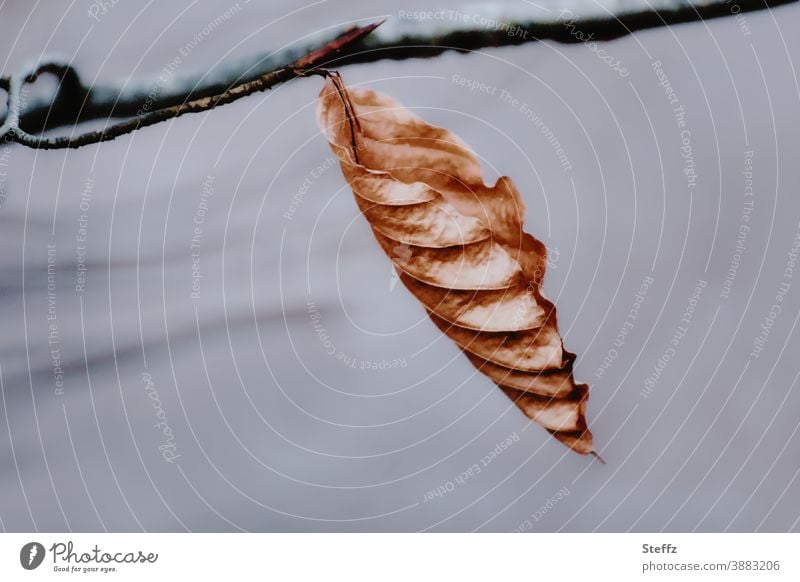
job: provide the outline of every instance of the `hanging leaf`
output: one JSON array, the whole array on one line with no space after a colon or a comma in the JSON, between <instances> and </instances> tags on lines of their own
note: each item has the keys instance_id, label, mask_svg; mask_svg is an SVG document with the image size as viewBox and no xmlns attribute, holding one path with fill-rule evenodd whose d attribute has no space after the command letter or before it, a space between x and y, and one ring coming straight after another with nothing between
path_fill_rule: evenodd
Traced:
<instances>
[{"instance_id":1,"label":"hanging leaf","mask_svg":"<svg viewBox=\"0 0 800 582\"><path fill-rule=\"evenodd\" d=\"M485 186L479 161L466 144L447 130L430 125L389 97L365 88L347 88L335 72L327 78L318 103L318 121L339 161L360 209L408 290L422 303L435 325L459 346L473 365L492 380L528 416L573 450L583 454L593 453L592 436L584 419L589 387L575 384L572 371L575 356L564 350L557 327L556 308L542 295L541 286L546 266L546 246L523 230L524 203L512 182L504 176L493 187Z\"/></svg>"}]
</instances>

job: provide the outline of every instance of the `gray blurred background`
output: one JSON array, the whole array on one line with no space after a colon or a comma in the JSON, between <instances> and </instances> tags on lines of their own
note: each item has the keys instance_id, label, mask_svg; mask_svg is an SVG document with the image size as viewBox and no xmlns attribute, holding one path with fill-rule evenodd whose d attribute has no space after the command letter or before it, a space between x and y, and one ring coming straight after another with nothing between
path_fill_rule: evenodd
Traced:
<instances>
[{"instance_id":1,"label":"gray blurred background","mask_svg":"<svg viewBox=\"0 0 800 582\"><path fill-rule=\"evenodd\" d=\"M424 60L384 61L342 69L346 83L371 85L463 137L483 159L488 182L509 174L528 202L527 228L552 249L545 289L558 306L566 347L578 354L576 378L591 385L588 418L605 465L573 453L532 424L435 329L414 299L396 282L315 125L314 110L320 79L301 79L208 113L185 116L97 146L52 152L0 145L0 527L7 531L417 531L800 531L799 359L800 267L793 263L800 240L799 88L795 61L800 55L800 9L794 6L639 33L601 46L538 43ZM5 2L0 5L0 70L10 73L46 53L70 57L86 80L156 80L179 56L178 72L208 69L217 63L282 47L322 28L391 17L383 34L412 25L397 14L432 7L428 2L120 2L93 20L89 2ZM536 4L511 0L490 5L436 4L466 13L554 18L562 7L585 15L637 8L639 2L548 1ZM482 81L497 91L470 91L457 79Z\"/></svg>"}]
</instances>

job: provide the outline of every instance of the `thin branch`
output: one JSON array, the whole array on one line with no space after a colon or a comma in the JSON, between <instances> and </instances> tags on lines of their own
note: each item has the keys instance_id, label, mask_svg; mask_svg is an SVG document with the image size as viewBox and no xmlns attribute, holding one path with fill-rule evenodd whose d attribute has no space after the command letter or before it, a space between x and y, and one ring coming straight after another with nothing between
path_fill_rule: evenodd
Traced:
<instances>
[{"instance_id":1,"label":"thin branch","mask_svg":"<svg viewBox=\"0 0 800 582\"><path fill-rule=\"evenodd\" d=\"M352 29L321 42L312 49L290 49L226 64L211 72L205 71L173 78L168 85L161 86L151 81L124 86L104 85L85 86L71 65L54 61L41 64L20 75L0 77L0 89L8 93L7 113L0 129L0 139L35 148L52 149L73 148L109 140L147 126L193 112L205 111L313 72L320 68L391 59L424 58L436 56L447 51L467 51L546 40L564 43L613 40L640 30L732 15L786 4L797 0L737 0L735 5L723 2L625 14L612 17L550 22L507 22L496 29L485 28L403 36L369 35L380 23ZM51 99L34 101L22 107L20 96L24 84L33 82L43 72L60 78L58 90ZM58 127L71 126L88 120L126 118L122 123L75 136L47 137L38 134Z\"/></svg>"},{"instance_id":2,"label":"thin branch","mask_svg":"<svg viewBox=\"0 0 800 582\"><path fill-rule=\"evenodd\" d=\"M315 50L300 58L290 65L264 74L254 80L234 85L217 95L206 96L142 114L124 122L96 131L84 133L76 136L50 137L31 135L20 127L20 97L22 84L35 81L41 73L51 73L61 77L61 87L76 75L70 66L57 63L41 64L23 76L13 76L4 84L9 96L8 111L4 125L0 129L0 138L33 148L48 149L77 148L85 145L108 141L147 126L194 112L207 111L254 93L263 91L290 79L315 73L315 69L347 45L357 41L382 23L375 23L370 25L349 30Z\"/></svg>"},{"instance_id":3,"label":"thin branch","mask_svg":"<svg viewBox=\"0 0 800 582\"><path fill-rule=\"evenodd\" d=\"M510 20L497 29L458 29L435 35L405 35L399 38L376 39L373 35L350 49L358 49L342 57L341 61L346 64L372 62L383 59L429 58L451 50L466 52L488 47L512 46L545 40L568 44L573 44L591 41L612 41L636 32L661 27L732 16L743 13L767 9L797 2L798 0L713 0L707 4L686 4L676 8L624 13L609 17L580 19L562 17L551 22L519 21Z\"/></svg>"}]
</instances>

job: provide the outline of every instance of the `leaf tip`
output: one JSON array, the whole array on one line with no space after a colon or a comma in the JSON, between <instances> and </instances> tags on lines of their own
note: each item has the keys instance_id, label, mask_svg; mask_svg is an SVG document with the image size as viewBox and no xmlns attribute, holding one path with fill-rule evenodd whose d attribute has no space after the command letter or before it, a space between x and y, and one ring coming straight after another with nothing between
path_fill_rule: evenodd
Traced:
<instances>
[{"instance_id":1,"label":"leaf tip","mask_svg":"<svg viewBox=\"0 0 800 582\"><path fill-rule=\"evenodd\" d=\"M589 454L593 456L598 461L605 466L606 462L604 460L596 451L592 450Z\"/></svg>"}]
</instances>

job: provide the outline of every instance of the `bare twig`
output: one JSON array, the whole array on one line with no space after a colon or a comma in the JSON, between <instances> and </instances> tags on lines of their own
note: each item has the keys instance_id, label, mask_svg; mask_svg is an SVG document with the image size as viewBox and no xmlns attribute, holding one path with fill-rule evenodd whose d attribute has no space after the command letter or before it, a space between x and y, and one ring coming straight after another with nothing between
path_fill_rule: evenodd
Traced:
<instances>
[{"instance_id":1,"label":"bare twig","mask_svg":"<svg viewBox=\"0 0 800 582\"><path fill-rule=\"evenodd\" d=\"M735 6L722 2L618 15L614 17L570 21L570 27L563 20L544 23L510 21L498 29L475 29L395 37L369 35L380 23L352 29L320 43L312 49L292 49L229 64L211 74L206 71L187 76L169 87L160 87L156 102L150 96L154 82L122 87L107 85L85 86L71 65L54 61L40 64L23 74L0 77L0 89L8 92L8 109L0 131L0 139L30 147L48 149L73 148L109 140L147 126L193 112L205 111L307 74L319 68L382 60L432 57L447 51L466 51L545 40L567 43L583 42L587 39L606 41L618 38L639 30L725 16L782 5L797 0L737 0ZM52 99L31 102L22 108L20 95L24 84L33 82L42 72L60 77L59 89ZM101 130L66 137L45 137L41 132L90 120L124 118L126 120Z\"/></svg>"},{"instance_id":2,"label":"bare twig","mask_svg":"<svg viewBox=\"0 0 800 582\"><path fill-rule=\"evenodd\" d=\"M206 111L231 102L256 92L264 91L287 80L312 73L317 66L327 61L344 47L370 33L382 23L375 23L367 26L355 28L339 35L334 39L287 66L266 73L254 80L234 85L217 95L202 97L139 115L131 119L103 129L74 136L55 137L33 136L20 127L20 92L23 84L33 82L41 73L51 73L61 77L60 92L64 84L77 79L74 71L70 66L57 63L40 64L31 71L22 76L13 76L4 83L9 96L8 111L5 122L0 129L0 138L33 148L48 149L76 148L85 145L111 140L117 137L165 120L172 119L188 113Z\"/></svg>"}]
</instances>

